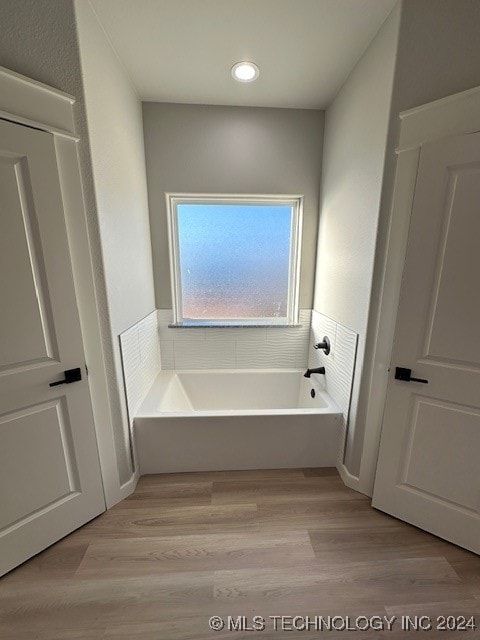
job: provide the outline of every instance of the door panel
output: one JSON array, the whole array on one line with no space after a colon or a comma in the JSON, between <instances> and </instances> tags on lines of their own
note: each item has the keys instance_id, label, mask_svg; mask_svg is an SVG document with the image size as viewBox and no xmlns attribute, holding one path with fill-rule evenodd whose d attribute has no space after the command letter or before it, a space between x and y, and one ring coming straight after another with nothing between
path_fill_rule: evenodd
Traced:
<instances>
[{"instance_id":1,"label":"door panel","mask_svg":"<svg viewBox=\"0 0 480 640\"><path fill-rule=\"evenodd\" d=\"M72 454L72 440L70 423L65 402L61 399L8 415L0 419L0 431L2 435L2 448L0 452L0 482L15 488L7 497L0 516L0 530L29 516L46 505L51 505L58 501L79 490L78 473L75 459ZM22 501L18 500L18 494L23 496Z\"/></svg>"},{"instance_id":2,"label":"door panel","mask_svg":"<svg viewBox=\"0 0 480 640\"><path fill-rule=\"evenodd\" d=\"M475 511L478 506L478 488L472 480L476 478L478 471L478 451L480 451L480 412L465 407L457 406L428 398L414 396L413 415L407 435L407 449L405 453L404 469L400 481L410 487L452 503Z\"/></svg>"},{"instance_id":3,"label":"door panel","mask_svg":"<svg viewBox=\"0 0 480 640\"><path fill-rule=\"evenodd\" d=\"M436 283L433 294L433 303L428 325L429 332L426 355L446 360L446 359L478 365L480 361L480 341L478 337L478 329L480 325L480 306L478 302L478 272L471 268L476 262L476 256L479 250L478 243L480 236L480 218L477 208L471 204L480 202L480 163L456 168L450 171L448 188L449 194L435 275Z\"/></svg>"},{"instance_id":4,"label":"door panel","mask_svg":"<svg viewBox=\"0 0 480 640\"><path fill-rule=\"evenodd\" d=\"M0 282L0 298L2 302L2 325L7 339L2 340L0 350L0 371L27 363L53 358L53 351L47 316L45 309L45 292L42 262L38 257L38 243L35 232L37 226L34 212L28 204L25 193L24 182L25 167L20 158L0 157L0 209L2 213L0 220L0 265L1 273L14 273L16 278L2 278Z\"/></svg>"},{"instance_id":5,"label":"door panel","mask_svg":"<svg viewBox=\"0 0 480 640\"><path fill-rule=\"evenodd\" d=\"M102 512L105 508L80 326L74 287L53 136L47 133L0 120L0 337L0 574L7 571ZM73 384L50 387L50 383L62 379L64 370L81 366L83 379Z\"/></svg>"},{"instance_id":6,"label":"door panel","mask_svg":"<svg viewBox=\"0 0 480 640\"><path fill-rule=\"evenodd\" d=\"M373 500L374 506L480 554L480 480L478 472L480 452L480 301L478 280L480 272L480 252L478 242L480 235L480 133L443 139L423 146L421 150L400 299ZM401 381L394 378L396 366L412 368L412 376L429 380L427 384Z\"/></svg>"}]
</instances>

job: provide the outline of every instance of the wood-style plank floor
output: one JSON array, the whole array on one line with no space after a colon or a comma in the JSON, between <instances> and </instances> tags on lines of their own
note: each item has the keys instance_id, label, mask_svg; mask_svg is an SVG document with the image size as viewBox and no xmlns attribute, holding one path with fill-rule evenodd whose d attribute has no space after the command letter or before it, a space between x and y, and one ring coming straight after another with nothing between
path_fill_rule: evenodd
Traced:
<instances>
[{"instance_id":1,"label":"wood-style plank floor","mask_svg":"<svg viewBox=\"0 0 480 640\"><path fill-rule=\"evenodd\" d=\"M355 640L411 638L420 635L427 640L480 639L480 629L464 631L406 631L401 628L401 616L430 616L434 627L438 616L474 616L480 626L480 558L371 508L369 499L345 487L335 469L306 469L196 473L143 476L133 495L0 580L0 639L5 640L226 640L287 638L351 638ZM364 626L373 616L395 618L392 631L385 630L318 630L320 623L314 616L339 616L334 625ZM246 616L245 623L251 627L254 615L263 616L266 628L262 631L209 630L208 619L216 614L228 622L228 616ZM288 626L305 624L310 615L310 631L287 631ZM286 616L283 621L268 616Z\"/></svg>"}]
</instances>

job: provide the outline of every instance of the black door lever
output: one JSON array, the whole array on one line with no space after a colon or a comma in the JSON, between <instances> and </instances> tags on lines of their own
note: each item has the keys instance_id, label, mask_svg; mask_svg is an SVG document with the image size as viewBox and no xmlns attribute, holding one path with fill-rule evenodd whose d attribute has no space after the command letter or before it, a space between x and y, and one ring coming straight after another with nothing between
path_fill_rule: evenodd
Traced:
<instances>
[{"instance_id":1,"label":"black door lever","mask_svg":"<svg viewBox=\"0 0 480 640\"><path fill-rule=\"evenodd\" d=\"M75 369L65 370L64 373L65 378L62 380L54 382L49 384L50 387L57 386L63 384L68 384L82 380L81 372L81 368L73 368Z\"/></svg>"},{"instance_id":2,"label":"black door lever","mask_svg":"<svg viewBox=\"0 0 480 640\"><path fill-rule=\"evenodd\" d=\"M395 372L395 379L398 380L410 382L411 381L428 384L428 380L412 377L411 374L412 370L408 368L400 367L396 367Z\"/></svg>"}]
</instances>

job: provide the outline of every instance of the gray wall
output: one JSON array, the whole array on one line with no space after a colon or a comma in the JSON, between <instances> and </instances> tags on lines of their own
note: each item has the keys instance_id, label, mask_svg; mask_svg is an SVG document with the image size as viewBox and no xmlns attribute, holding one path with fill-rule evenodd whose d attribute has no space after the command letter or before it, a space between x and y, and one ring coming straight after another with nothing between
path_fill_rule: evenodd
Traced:
<instances>
[{"instance_id":1,"label":"gray wall","mask_svg":"<svg viewBox=\"0 0 480 640\"><path fill-rule=\"evenodd\" d=\"M150 212L156 299L158 308L172 308L170 283L165 192L304 194L305 198L300 297L300 308L310 308L312 303L315 263L319 181L321 170L324 114L320 111L174 104L144 103L143 107L147 176Z\"/></svg>"},{"instance_id":2,"label":"gray wall","mask_svg":"<svg viewBox=\"0 0 480 640\"><path fill-rule=\"evenodd\" d=\"M388 129L400 12L398 5L387 19L326 112L325 137L320 212L314 309L358 333L359 339L345 461L350 472L351 443L357 427L357 412L362 375L376 240Z\"/></svg>"},{"instance_id":3,"label":"gray wall","mask_svg":"<svg viewBox=\"0 0 480 640\"><path fill-rule=\"evenodd\" d=\"M373 348L379 312L379 297L375 294L381 281L385 265L386 241L393 195L396 161L395 149L398 141L400 120L398 116L401 111L475 87L480 85L480 2L476 0L403 0L402 6L398 50L393 89L387 148L373 281L373 293L369 314L369 330L366 341L364 369L355 430L350 443L350 471L355 475L359 474L365 432L368 427L376 427L367 423L368 403L370 395L370 378L372 371Z\"/></svg>"},{"instance_id":4,"label":"gray wall","mask_svg":"<svg viewBox=\"0 0 480 640\"><path fill-rule=\"evenodd\" d=\"M74 95L80 100L76 105L77 126L81 129L85 127L85 113L81 98L83 91L73 2L62 0L0 0L0 65Z\"/></svg>"},{"instance_id":5,"label":"gray wall","mask_svg":"<svg viewBox=\"0 0 480 640\"><path fill-rule=\"evenodd\" d=\"M393 98L392 120L397 123L398 112L480 85L480 2L476 0L403 0L403 6Z\"/></svg>"}]
</instances>

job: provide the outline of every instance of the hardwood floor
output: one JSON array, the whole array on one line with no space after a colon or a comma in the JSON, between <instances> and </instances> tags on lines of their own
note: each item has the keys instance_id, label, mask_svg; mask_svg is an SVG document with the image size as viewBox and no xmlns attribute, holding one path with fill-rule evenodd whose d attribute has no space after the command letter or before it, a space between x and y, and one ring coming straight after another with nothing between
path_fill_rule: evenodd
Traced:
<instances>
[{"instance_id":1,"label":"hardwood floor","mask_svg":"<svg viewBox=\"0 0 480 640\"><path fill-rule=\"evenodd\" d=\"M475 616L480 626L480 558L371 508L369 499L345 487L335 469L308 469L174 474L142 477L133 495L0 580L0 639L5 640L176 640L302 638L400 639L421 634L426 639L480 638L480 630L452 631L432 630L428 632L402 630L401 616L429 616L435 628L438 616ZM264 616L266 629L262 631L209 630L208 621L215 614L227 621L228 616L246 616L246 624L251 627L253 615ZM328 617L338 616L334 628L383 624L384 630L328 630ZM305 625L310 615L310 629L300 633L286 628ZM383 616L396 617L390 632ZM323 631L313 616L324 616ZM268 616L291 616L282 621Z\"/></svg>"}]
</instances>

